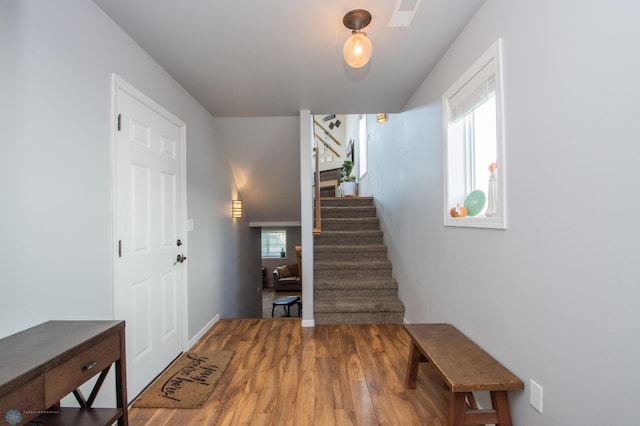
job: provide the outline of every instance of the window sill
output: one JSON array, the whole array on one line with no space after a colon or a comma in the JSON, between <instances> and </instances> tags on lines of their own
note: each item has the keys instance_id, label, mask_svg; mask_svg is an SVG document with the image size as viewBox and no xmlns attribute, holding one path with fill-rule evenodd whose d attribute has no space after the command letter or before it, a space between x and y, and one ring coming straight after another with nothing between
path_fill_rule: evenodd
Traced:
<instances>
[{"instance_id":1,"label":"window sill","mask_svg":"<svg viewBox=\"0 0 640 426\"><path fill-rule=\"evenodd\" d=\"M501 216L489 217L483 215L460 217L452 217L447 215L444 221L445 226L458 227L473 227L478 228L501 229L506 229L506 221Z\"/></svg>"}]
</instances>

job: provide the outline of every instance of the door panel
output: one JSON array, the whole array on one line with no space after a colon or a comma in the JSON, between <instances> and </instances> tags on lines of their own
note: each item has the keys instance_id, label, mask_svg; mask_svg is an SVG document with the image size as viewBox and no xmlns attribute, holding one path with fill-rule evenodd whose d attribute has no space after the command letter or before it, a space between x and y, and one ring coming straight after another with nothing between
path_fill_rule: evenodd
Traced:
<instances>
[{"instance_id":1,"label":"door panel","mask_svg":"<svg viewBox=\"0 0 640 426\"><path fill-rule=\"evenodd\" d=\"M129 395L132 399L182 352L185 342L185 313L186 263L176 262L177 256L186 254L186 235L182 234L186 226L183 159L184 151L184 124L140 93L121 81L115 80L114 107L121 129L115 133L115 224L117 239L121 241L120 254L115 263L115 305L116 317L127 322L127 367ZM182 243L180 247L176 243L179 238Z\"/></svg>"}]
</instances>

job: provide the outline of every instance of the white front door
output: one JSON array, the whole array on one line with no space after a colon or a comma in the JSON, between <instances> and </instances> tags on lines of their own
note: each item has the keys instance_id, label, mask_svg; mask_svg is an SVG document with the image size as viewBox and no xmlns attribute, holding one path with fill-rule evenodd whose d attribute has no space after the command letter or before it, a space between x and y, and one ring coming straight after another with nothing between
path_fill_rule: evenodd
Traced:
<instances>
[{"instance_id":1,"label":"white front door","mask_svg":"<svg viewBox=\"0 0 640 426\"><path fill-rule=\"evenodd\" d=\"M186 256L186 205L183 158L185 150L185 124L119 78L114 75L113 100L116 125L114 144L114 187L116 252L115 269L115 317L126 321L126 337L128 394L130 399L136 396L174 359L182 352L185 344L185 311L186 265L180 256Z\"/></svg>"}]
</instances>

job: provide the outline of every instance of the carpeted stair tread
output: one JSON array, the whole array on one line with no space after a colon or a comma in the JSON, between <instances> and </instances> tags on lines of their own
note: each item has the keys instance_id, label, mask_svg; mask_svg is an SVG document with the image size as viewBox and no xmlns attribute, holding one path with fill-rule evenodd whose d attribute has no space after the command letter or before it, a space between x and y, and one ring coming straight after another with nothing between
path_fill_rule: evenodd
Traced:
<instances>
[{"instance_id":1,"label":"carpeted stair tread","mask_svg":"<svg viewBox=\"0 0 640 426\"><path fill-rule=\"evenodd\" d=\"M348 212L352 211L367 212L375 212L376 210L374 206L362 205L354 205L352 206L321 206L321 212L325 211ZM369 217L368 215L364 217ZM344 218L349 218L348 216Z\"/></svg>"},{"instance_id":2,"label":"carpeted stair tread","mask_svg":"<svg viewBox=\"0 0 640 426\"><path fill-rule=\"evenodd\" d=\"M373 312L359 312L327 313L321 312L314 315L317 324L322 324L326 325L333 324L403 324L403 312L381 312L377 313Z\"/></svg>"},{"instance_id":3,"label":"carpeted stair tread","mask_svg":"<svg viewBox=\"0 0 640 426\"><path fill-rule=\"evenodd\" d=\"M369 312L373 313L386 312L404 312L405 306L397 297L373 298L327 297L326 297L318 301L314 301L314 311L317 313L334 312L332 313L357 312Z\"/></svg>"},{"instance_id":4,"label":"carpeted stair tread","mask_svg":"<svg viewBox=\"0 0 640 426\"><path fill-rule=\"evenodd\" d=\"M375 237L382 237L383 235L382 231L378 230L349 230L327 231L323 230L321 234L315 237L317 239L321 241L324 238L334 238L338 237L347 239L348 238Z\"/></svg>"},{"instance_id":5,"label":"carpeted stair tread","mask_svg":"<svg viewBox=\"0 0 640 426\"><path fill-rule=\"evenodd\" d=\"M374 206L373 198L369 197L345 198L327 198L323 197L321 200L321 207L358 206Z\"/></svg>"},{"instance_id":6,"label":"carpeted stair tread","mask_svg":"<svg viewBox=\"0 0 640 426\"><path fill-rule=\"evenodd\" d=\"M357 269L365 269L369 270L374 269L392 269L392 264L387 260L377 260L375 261L368 261L364 262L360 261L338 262L330 262L318 261L314 262L314 270L334 270Z\"/></svg>"},{"instance_id":7,"label":"carpeted stair tread","mask_svg":"<svg viewBox=\"0 0 640 426\"><path fill-rule=\"evenodd\" d=\"M382 252L386 253L387 249L386 245L380 244L373 245L316 245L314 248L314 253L341 252Z\"/></svg>"},{"instance_id":8,"label":"carpeted stair tread","mask_svg":"<svg viewBox=\"0 0 640 426\"><path fill-rule=\"evenodd\" d=\"M354 217L350 218L322 218L322 231L338 231L342 230L346 231L351 230L379 230L379 219L376 217L365 217L363 218Z\"/></svg>"},{"instance_id":9,"label":"carpeted stair tread","mask_svg":"<svg viewBox=\"0 0 640 426\"><path fill-rule=\"evenodd\" d=\"M382 244L362 244L360 245L316 245L314 248L314 261L350 261L387 260L387 247Z\"/></svg>"},{"instance_id":10,"label":"carpeted stair tread","mask_svg":"<svg viewBox=\"0 0 640 426\"><path fill-rule=\"evenodd\" d=\"M328 235L332 236L339 235L351 236L366 235L383 235L382 231L378 229L374 229L372 230L323 230L319 236Z\"/></svg>"},{"instance_id":11,"label":"carpeted stair tread","mask_svg":"<svg viewBox=\"0 0 640 426\"><path fill-rule=\"evenodd\" d=\"M327 279L314 281L314 290L326 290L343 289L347 290L362 289L398 289L398 284L396 280L392 278L380 279L382 278L372 278L366 279L337 280L333 280Z\"/></svg>"},{"instance_id":12,"label":"carpeted stair tread","mask_svg":"<svg viewBox=\"0 0 640 426\"><path fill-rule=\"evenodd\" d=\"M314 246L331 245L379 245L383 243L383 235L381 231L369 230L365 230L361 231L322 231L322 234L314 236Z\"/></svg>"},{"instance_id":13,"label":"carpeted stair tread","mask_svg":"<svg viewBox=\"0 0 640 426\"><path fill-rule=\"evenodd\" d=\"M350 206L348 207L321 207L321 215L322 219L329 218L349 218L372 217L376 217L376 212L375 207L369 206Z\"/></svg>"},{"instance_id":14,"label":"carpeted stair tread","mask_svg":"<svg viewBox=\"0 0 640 426\"><path fill-rule=\"evenodd\" d=\"M356 217L348 217L346 218L334 217L332 218L322 218L323 223L342 223L347 224L368 223L372 223L379 224L379 219L376 217L364 217L360 218Z\"/></svg>"}]
</instances>

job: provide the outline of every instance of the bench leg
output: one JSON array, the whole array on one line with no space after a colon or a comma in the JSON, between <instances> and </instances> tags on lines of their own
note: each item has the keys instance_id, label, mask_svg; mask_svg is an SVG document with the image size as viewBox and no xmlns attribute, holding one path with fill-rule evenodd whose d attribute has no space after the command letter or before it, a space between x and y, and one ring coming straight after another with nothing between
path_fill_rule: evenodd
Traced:
<instances>
[{"instance_id":1,"label":"bench leg","mask_svg":"<svg viewBox=\"0 0 640 426\"><path fill-rule=\"evenodd\" d=\"M512 421L509 404L508 395L507 391L490 391L493 408L497 411L498 421L497 425L502 426L512 426Z\"/></svg>"},{"instance_id":2,"label":"bench leg","mask_svg":"<svg viewBox=\"0 0 640 426\"><path fill-rule=\"evenodd\" d=\"M461 426L465 425L466 399L466 394L463 392L450 392L449 400L448 415L448 426Z\"/></svg>"},{"instance_id":3,"label":"bench leg","mask_svg":"<svg viewBox=\"0 0 640 426\"><path fill-rule=\"evenodd\" d=\"M415 389L417 385L417 378L419 366L421 355L420 351L416 344L412 341L410 349L407 372L406 379L406 387L409 389Z\"/></svg>"}]
</instances>

